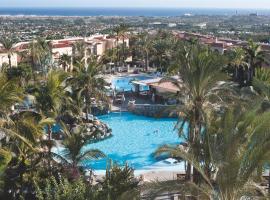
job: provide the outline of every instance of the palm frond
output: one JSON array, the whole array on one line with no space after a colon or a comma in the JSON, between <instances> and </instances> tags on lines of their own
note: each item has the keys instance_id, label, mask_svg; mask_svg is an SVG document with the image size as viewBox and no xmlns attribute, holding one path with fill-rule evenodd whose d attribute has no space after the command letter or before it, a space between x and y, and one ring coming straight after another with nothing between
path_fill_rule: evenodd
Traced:
<instances>
[{"instance_id":1,"label":"palm frond","mask_svg":"<svg viewBox=\"0 0 270 200\"><path fill-rule=\"evenodd\" d=\"M91 150L87 150L83 153L77 157L78 162L79 161L84 160L88 160L95 159L104 158L105 156L105 154L99 150L95 149L89 149Z\"/></svg>"}]
</instances>

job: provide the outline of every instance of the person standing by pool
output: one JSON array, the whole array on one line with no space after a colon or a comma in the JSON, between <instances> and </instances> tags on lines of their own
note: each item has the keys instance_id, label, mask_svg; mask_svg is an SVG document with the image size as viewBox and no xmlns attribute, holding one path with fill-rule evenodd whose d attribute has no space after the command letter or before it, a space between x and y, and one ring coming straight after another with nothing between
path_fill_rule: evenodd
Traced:
<instances>
[{"instance_id":1,"label":"person standing by pool","mask_svg":"<svg viewBox=\"0 0 270 200\"><path fill-rule=\"evenodd\" d=\"M125 96L123 92L122 97L122 103L126 102L125 101Z\"/></svg>"},{"instance_id":2,"label":"person standing by pool","mask_svg":"<svg viewBox=\"0 0 270 200\"><path fill-rule=\"evenodd\" d=\"M151 97L152 103L155 103L155 93L153 91L152 95L152 99Z\"/></svg>"}]
</instances>

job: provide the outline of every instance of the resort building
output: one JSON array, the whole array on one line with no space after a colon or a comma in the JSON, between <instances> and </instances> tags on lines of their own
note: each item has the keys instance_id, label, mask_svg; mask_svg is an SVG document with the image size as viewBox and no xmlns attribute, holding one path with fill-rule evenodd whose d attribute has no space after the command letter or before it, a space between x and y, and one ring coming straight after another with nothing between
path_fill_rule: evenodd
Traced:
<instances>
[{"instance_id":1,"label":"resort building","mask_svg":"<svg viewBox=\"0 0 270 200\"><path fill-rule=\"evenodd\" d=\"M169 100L171 99L168 99L169 94L176 94L180 92L180 90L172 81L168 80L162 80L164 79L160 77L156 77L158 78L154 78L145 80L136 81L132 81L132 83L135 87L135 93L140 96L144 96L146 95L150 96L152 103L156 103L175 104ZM149 88L149 92L147 93L144 92L146 91L140 91L141 86L142 87L147 87ZM181 81L178 76L177 78L175 75L174 79L179 81L179 85L181 85Z\"/></svg>"},{"instance_id":2,"label":"resort building","mask_svg":"<svg viewBox=\"0 0 270 200\"><path fill-rule=\"evenodd\" d=\"M74 52L74 44L77 42L84 42L85 46L86 46L85 55L86 57L91 55L102 56L109 49L115 48L118 45L122 45L124 42L124 44L128 49L129 47L129 38L127 37L119 37L117 40L117 36L101 35L95 35L85 38L81 37L71 38L59 40L53 40L51 41L52 51L52 60L53 64L58 62L60 57L65 54L69 56L72 56ZM20 52L27 50L29 45L29 42L19 42L21 43L17 43L14 47L15 51ZM4 63L9 63L8 55L4 50L0 48L0 66L1 68ZM21 58L18 54L14 53L11 56L11 62L12 66L17 66L21 59ZM130 58L129 56L128 60L132 60L131 56Z\"/></svg>"}]
</instances>

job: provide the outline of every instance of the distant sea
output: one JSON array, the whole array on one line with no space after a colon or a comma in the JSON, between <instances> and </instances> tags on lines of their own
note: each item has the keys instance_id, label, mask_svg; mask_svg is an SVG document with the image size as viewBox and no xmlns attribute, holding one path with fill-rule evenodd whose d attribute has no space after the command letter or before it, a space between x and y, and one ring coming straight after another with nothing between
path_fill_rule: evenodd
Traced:
<instances>
[{"instance_id":1,"label":"distant sea","mask_svg":"<svg viewBox=\"0 0 270 200\"><path fill-rule=\"evenodd\" d=\"M10 15L14 16L19 15L50 16L149 16L181 16L186 14L197 15L227 15L244 14L257 13L260 15L270 15L270 10L266 10L260 9L256 10L246 9L215 9L211 8L207 9L197 8L0 8L0 15Z\"/></svg>"}]
</instances>

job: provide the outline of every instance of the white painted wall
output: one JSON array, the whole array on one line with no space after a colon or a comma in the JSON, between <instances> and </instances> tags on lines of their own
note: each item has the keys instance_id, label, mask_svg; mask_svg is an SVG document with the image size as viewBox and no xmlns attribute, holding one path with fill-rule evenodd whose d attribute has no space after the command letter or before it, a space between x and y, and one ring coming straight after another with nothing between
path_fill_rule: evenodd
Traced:
<instances>
[{"instance_id":1,"label":"white painted wall","mask_svg":"<svg viewBox=\"0 0 270 200\"><path fill-rule=\"evenodd\" d=\"M64 47L62 48L53 48L52 51L54 53L56 53L60 55L60 56L66 54L70 56L72 55L72 47Z\"/></svg>"},{"instance_id":2,"label":"white painted wall","mask_svg":"<svg viewBox=\"0 0 270 200\"><path fill-rule=\"evenodd\" d=\"M4 63L8 64L9 63L8 54L6 53L0 53L0 67L1 69ZM17 67L17 55L18 54L14 53L11 55L11 62L12 66Z\"/></svg>"}]
</instances>

